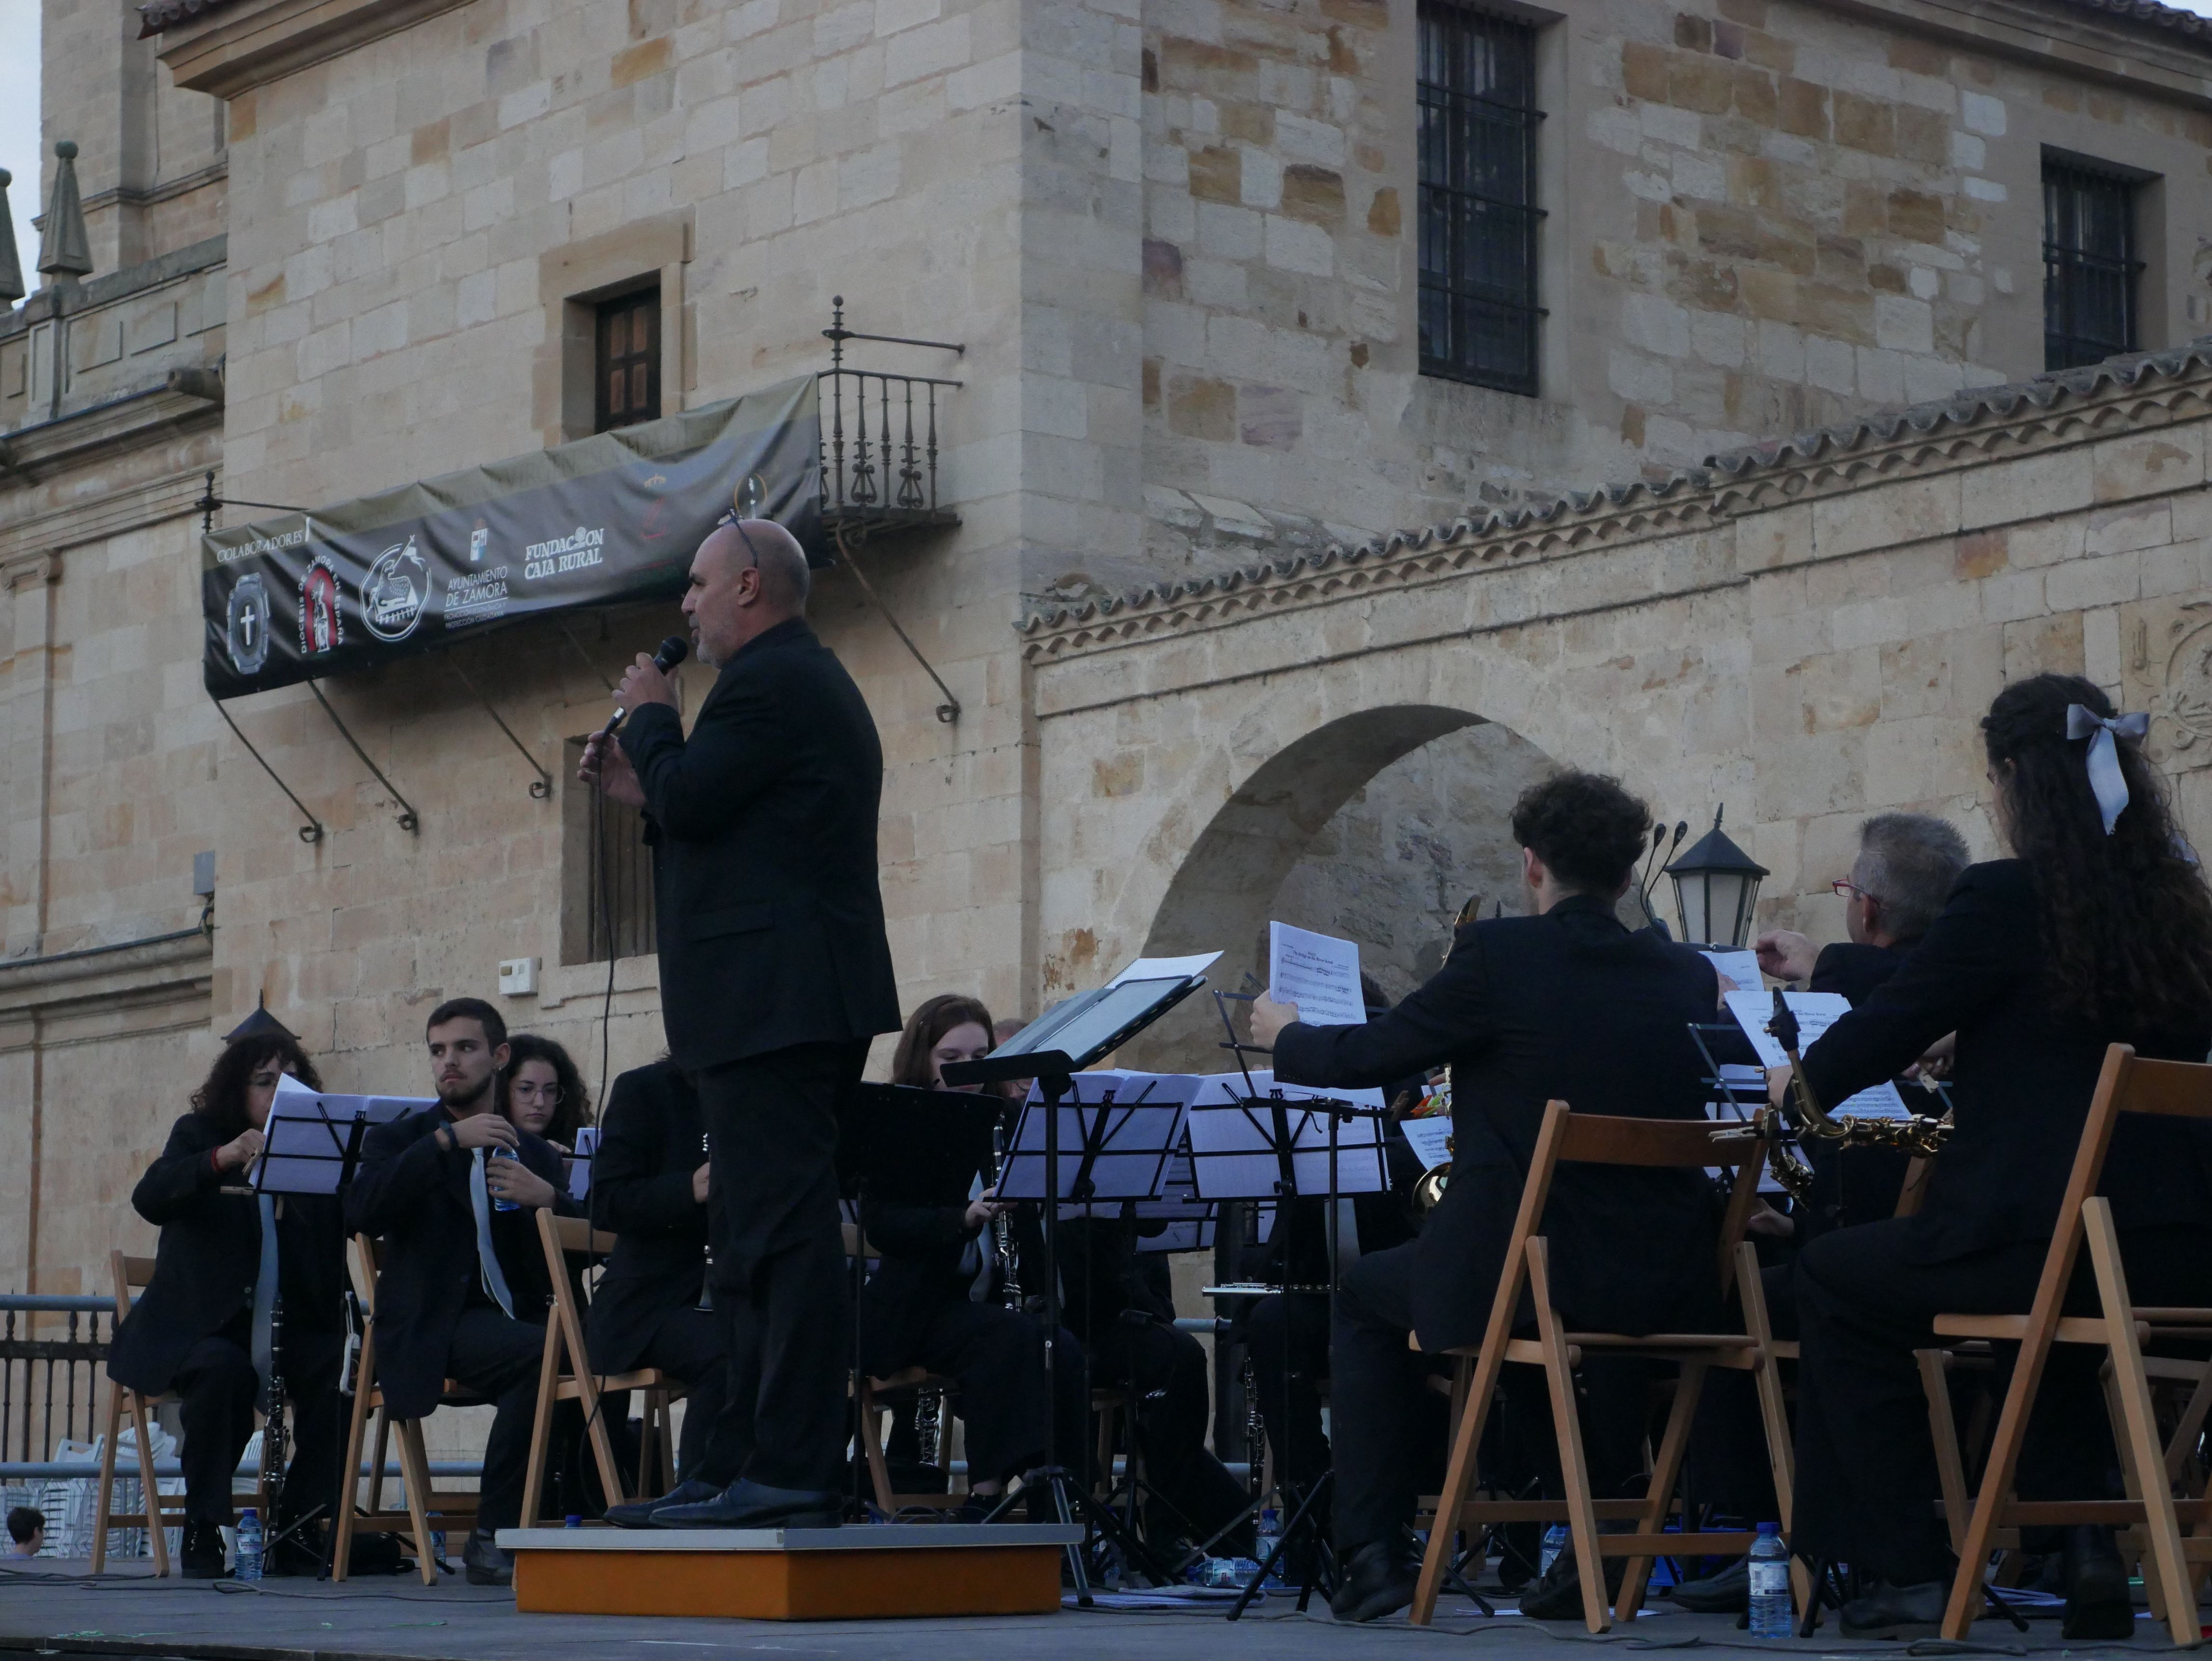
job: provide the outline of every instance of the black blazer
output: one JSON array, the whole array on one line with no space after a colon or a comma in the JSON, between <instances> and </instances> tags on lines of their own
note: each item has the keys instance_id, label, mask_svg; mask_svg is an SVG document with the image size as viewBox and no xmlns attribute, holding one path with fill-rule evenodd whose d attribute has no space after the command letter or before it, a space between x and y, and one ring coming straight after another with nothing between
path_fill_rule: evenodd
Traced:
<instances>
[{"instance_id":1,"label":"black blazer","mask_svg":"<svg viewBox=\"0 0 2212 1661\"><path fill-rule=\"evenodd\" d=\"M1836 1228L1893 1217L1911 1161L1909 1154L1876 1147L1840 1147L1816 1138L1806 1138L1801 1149L1814 1176L1808 1203L1798 1208L1800 1227L1795 1239L1798 1246ZM1820 951L1807 987L1812 992L1843 994L1856 1009L1893 976L1911 953L1911 945L1892 948L1846 941L1832 943ZM1899 1082L1905 1102L1916 1111L1941 1112L1940 1102L1914 1083Z\"/></svg>"},{"instance_id":2,"label":"black blazer","mask_svg":"<svg viewBox=\"0 0 2212 1661\"><path fill-rule=\"evenodd\" d=\"M161 1228L153 1279L115 1332L108 1365L110 1376L130 1388L153 1395L170 1389L177 1369L197 1343L250 1313L261 1244L259 1208L254 1196L222 1193L223 1185L244 1186L248 1173L217 1171L212 1154L228 1140L207 1116L190 1111L175 1121L164 1152L133 1189L132 1204L142 1217ZM280 1286L283 1327L340 1330L344 1270L339 1207L334 1198L289 1195L282 1198L278 1223Z\"/></svg>"},{"instance_id":3,"label":"black blazer","mask_svg":"<svg viewBox=\"0 0 2212 1661\"><path fill-rule=\"evenodd\" d=\"M673 709L648 703L633 714L620 739L643 787L653 861L665 1028L673 1059L691 1071L805 1043L864 1040L901 1025L878 881L878 825L883 764L876 727L853 678L801 619L793 618L757 636L724 665L686 739Z\"/></svg>"},{"instance_id":4,"label":"black blazer","mask_svg":"<svg viewBox=\"0 0 2212 1661\"><path fill-rule=\"evenodd\" d=\"M971 1233L965 1227L966 1205L937 1207L871 1203L865 1208L868 1242L882 1254L863 1290L860 1335L865 1365L877 1377L915 1363L930 1319L947 1305L969 1302L975 1275L960 1271L967 1244L975 1241L982 1256L980 1267L993 1269L984 1293L988 1303L999 1303L995 1232L988 1227Z\"/></svg>"},{"instance_id":5,"label":"black blazer","mask_svg":"<svg viewBox=\"0 0 2212 1661\"><path fill-rule=\"evenodd\" d=\"M698 1097L685 1075L672 1061L665 1060L618 1075L611 1092L592 1171L589 1204L593 1225L619 1236L591 1302L586 1329L591 1365L596 1372L617 1373L638 1366L662 1320L672 1311L696 1306L702 1293L710 1209L692 1196L693 1172L707 1159L706 1138Z\"/></svg>"},{"instance_id":6,"label":"black blazer","mask_svg":"<svg viewBox=\"0 0 2212 1661\"><path fill-rule=\"evenodd\" d=\"M1893 948L1845 941L1831 943L1820 952L1807 987L1810 991L1843 994L1856 1008L1893 976L1912 949L1909 944Z\"/></svg>"},{"instance_id":7,"label":"black blazer","mask_svg":"<svg viewBox=\"0 0 2212 1661\"><path fill-rule=\"evenodd\" d=\"M359 1171L347 1197L346 1219L350 1231L382 1237L385 1244L375 1314L377 1375L394 1418L419 1419L435 1409L442 1390L452 1335L480 1277L469 1179L473 1161L470 1149L441 1150L432 1136L437 1127L450 1123L441 1108L431 1108L371 1129L364 1139ZM543 1324L552 1291L532 1210L520 1208L490 1216L494 1245L519 1321ZM556 1212L572 1214L560 1154L540 1137L519 1130L520 1160L556 1189Z\"/></svg>"},{"instance_id":8,"label":"black blazer","mask_svg":"<svg viewBox=\"0 0 2212 1661\"><path fill-rule=\"evenodd\" d=\"M1414 1327L1426 1348L1478 1342L1488 1317L1547 1100L1556 1098L1591 1114L1692 1120L1705 1118L1708 1092L1688 1024L1714 1021L1718 992L1712 966L1692 949L1624 928L1602 899L1571 896L1541 916L1482 920L1461 930L1440 972L1384 1016L1361 1026L1290 1025L1275 1043L1274 1074L1288 1083L1376 1086L1446 1061L1452 1066L1455 1137L1452 1179L1415 1244ZM1566 1165L1557 1171L1546 1216L1557 1304L1579 1325L1641 1334L1711 1318L1717 1301L1716 1203L1702 1172Z\"/></svg>"},{"instance_id":9,"label":"black blazer","mask_svg":"<svg viewBox=\"0 0 2212 1661\"><path fill-rule=\"evenodd\" d=\"M1955 1126L1934 1168L1923 1210L1911 1220L1908 1250L1917 1262L1940 1262L1990 1247L2049 1238L2108 1043L2130 1042L2146 1056L2203 1062L2212 1042L2212 1021L2168 1033L2099 1029L2051 1007L2044 987L2039 908L2028 865L2012 859L1971 866L1954 888L1946 909L1898 971L1804 1053L1805 1076L1825 1107L1895 1074L1948 1031L1959 1034L1950 1086ZM2121 1119L2109 1152L2103 1184L2121 1228L2212 1223L2212 1126L2131 1116Z\"/></svg>"}]
</instances>

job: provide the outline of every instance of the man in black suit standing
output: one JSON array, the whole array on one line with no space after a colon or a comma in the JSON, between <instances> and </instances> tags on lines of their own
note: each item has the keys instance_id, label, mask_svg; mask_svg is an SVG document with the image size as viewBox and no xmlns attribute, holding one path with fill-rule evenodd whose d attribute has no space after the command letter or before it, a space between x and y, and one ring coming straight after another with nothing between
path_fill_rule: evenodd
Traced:
<instances>
[{"instance_id":1,"label":"man in black suit standing","mask_svg":"<svg viewBox=\"0 0 2212 1661\"><path fill-rule=\"evenodd\" d=\"M463 1550L464 1567L471 1585L510 1585L513 1565L493 1536L520 1520L551 1287L532 1211L546 1207L568 1209L561 1156L538 1136L517 1129L496 1109L498 1079L509 1055L504 1021L495 1007L471 997L441 1003L428 1019L426 1037L439 1105L370 1130L345 1208L349 1228L384 1239L375 1315L377 1376L392 1418L421 1419L437 1408L448 1377L496 1406L486 1445L477 1525Z\"/></svg>"},{"instance_id":2,"label":"man in black suit standing","mask_svg":"<svg viewBox=\"0 0 2212 1661\"><path fill-rule=\"evenodd\" d=\"M728 520L696 551L684 603L698 659L720 671L686 737L672 683L641 654L617 695L631 716L617 745L596 737L586 747L580 776L644 812L654 861L661 996L671 1056L696 1081L704 1113L716 1210L714 1303L730 1322L730 1414L752 1414L752 1442L739 1477L714 1500L659 1508L659 1526L829 1526L839 1521L847 1427L848 1292L835 1166L836 1099L859 1080L871 1037L900 1025L878 881L877 837L883 761L874 723L852 678L805 624L809 571L798 542L772 520Z\"/></svg>"},{"instance_id":3,"label":"man in black suit standing","mask_svg":"<svg viewBox=\"0 0 2212 1661\"><path fill-rule=\"evenodd\" d=\"M591 1366L600 1375L656 1367L688 1386L676 1489L663 1498L609 1507L606 1519L620 1526L650 1527L651 1512L661 1505L696 1503L714 1498L738 1477L752 1440L749 1412L726 1413L728 1323L702 1305L709 1235L709 1170L707 1141L698 1096L680 1068L665 1058L618 1076L612 1086L593 1163L590 1203L593 1224L618 1236L588 1310L586 1338Z\"/></svg>"},{"instance_id":4,"label":"man in black suit standing","mask_svg":"<svg viewBox=\"0 0 2212 1661\"><path fill-rule=\"evenodd\" d=\"M1311 1086L1381 1086L1449 1061L1453 1070L1453 1179L1418 1240L1360 1258L1345 1272L1333 1327L1334 1528L1346 1573L1332 1606L1340 1620L1373 1620L1410 1602L1419 1566L1407 1536L1423 1466L1442 1454L1433 1415L1423 1413L1425 1364L1407 1349L1409 1331L1430 1351L1480 1341L1547 1100L1559 1098L1586 1114L1704 1119L1707 1092L1688 1024L1712 1020L1718 995L1714 969L1695 951L1622 926L1614 910L1647 843L1649 812L1612 778L1569 771L1530 788L1515 806L1510 825L1522 851L1528 916L1480 921L1461 930L1443 970L1389 1013L1363 1025L1299 1025L1295 1006L1255 1001L1254 1041L1273 1047L1276 1078ZM1552 1247L1554 1297L1576 1326L1634 1333L1695 1329L1718 1316L1715 1202L1700 1172L1565 1165L1556 1174L1544 1220ZM1612 1495L1638 1473L1649 1389L1644 1362L1591 1360L1585 1363L1584 1442L1594 1490ZM1522 1613L1560 1619L1581 1609L1571 1553L1562 1553L1552 1575L1522 1601ZM1549 1446L1541 1381L1533 1369L1513 1367L1504 1377L1516 1415Z\"/></svg>"}]
</instances>

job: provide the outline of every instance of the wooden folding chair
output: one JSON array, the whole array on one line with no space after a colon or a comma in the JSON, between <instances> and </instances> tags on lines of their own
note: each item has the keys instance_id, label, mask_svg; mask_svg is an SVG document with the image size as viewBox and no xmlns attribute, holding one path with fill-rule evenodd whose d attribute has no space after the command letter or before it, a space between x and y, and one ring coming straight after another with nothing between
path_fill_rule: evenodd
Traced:
<instances>
[{"instance_id":1,"label":"wooden folding chair","mask_svg":"<svg viewBox=\"0 0 2212 1661\"><path fill-rule=\"evenodd\" d=\"M432 1510L472 1530L480 1502L476 1491L434 1491L420 1421L392 1421L375 1375L376 1344L375 1315L380 1257L377 1243L366 1234L354 1237L349 1266L356 1295L367 1318L361 1337L353 1409L349 1420L343 1474L337 1504L336 1536L332 1547L332 1579L348 1579L352 1540L360 1530L380 1530L406 1525L415 1543L421 1579L426 1585L436 1584L438 1570L431 1555L428 1516ZM396 1429L406 1509L386 1512L381 1504L386 1451ZM374 1429L367 1506L356 1507L359 1471L373 1415ZM441 1405L479 1405L481 1401L447 1379Z\"/></svg>"},{"instance_id":2,"label":"wooden folding chair","mask_svg":"<svg viewBox=\"0 0 2212 1661\"><path fill-rule=\"evenodd\" d=\"M150 1437L154 1408L173 1396L149 1396L122 1384L111 1376L94 1528L91 1569L94 1575L103 1573L111 1528L139 1528L148 1530L158 1577L167 1577L172 1573L165 1529L185 1524L188 1519L182 1500L171 1509L159 1492ZM112 1510L118 1443L126 1404L134 1431L142 1492L141 1510L122 1514ZM155 1267L155 1259L127 1256L118 1250L110 1253L117 1325L129 1315L135 1292L149 1284Z\"/></svg>"},{"instance_id":3,"label":"wooden folding chair","mask_svg":"<svg viewBox=\"0 0 2212 1661\"><path fill-rule=\"evenodd\" d=\"M1661 1168L1734 1167L1736 1174L1721 1228L1718 1271L1723 1293L1735 1277L1736 1250L1754 1204L1764 1144L1741 1129L1700 1121L1644 1120L1572 1114L1566 1102L1548 1102L1486 1331L1480 1348L1444 1351L1473 1362L1464 1390L1455 1390L1455 1435L1412 1610L1414 1623L1430 1624L1459 1529L1514 1521L1567 1520L1579 1564L1586 1624L1593 1634L1607 1631L1613 1618L1632 1619L1640 1606L1655 1555L1744 1554L1756 1537L1749 1532L1698 1530L1664 1533L1705 1376L1713 1366L1757 1372L1757 1342L1747 1334L1669 1333L1639 1335L1566 1330L1552 1296L1547 1239L1538 1232L1557 1165L1566 1162ZM1583 1354L1597 1352L1671 1360L1680 1368L1673 1403L1656 1456L1647 1494L1641 1500L1593 1500L1581 1439L1573 1371ZM1564 1501L1474 1501L1476 1457L1503 1366L1509 1362L1541 1366L1547 1376L1567 1495ZM1607 1556L1628 1560L1616 1610L1607 1610L1601 1564ZM1532 1340L1511 1337L1524 1284L1533 1300L1539 1335ZM1633 1533L1601 1535L1599 1519L1632 1521Z\"/></svg>"},{"instance_id":4,"label":"wooden folding chair","mask_svg":"<svg viewBox=\"0 0 2212 1661\"><path fill-rule=\"evenodd\" d=\"M2129 1292L2110 1202L2095 1193L2118 1115L2141 1113L2212 1121L2212 1065L2138 1059L2130 1045L2108 1048L2031 1308L2026 1314L1942 1314L1932 1323L1938 1336L2019 1342L2019 1353L1960 1550L1960 1561L1942 1629L1946 1639L1962 1640L1984 1603L1983 1572L2002 1528L2095 1523L2129 1525L2142 1532L2141 1561L2152 1606L2179 1646L2201 1639L2193 1565L2212 1562L2206 1500L2175 1500L2172 1488L2188 1445L2160 1445L2142 1345L2147 1337L2212 1338L2212 1308L2138 1308ZM2093 1344L2106 1351L2108 1405L2130 1498L2124 1500L2019 1501L2011 1491L2027 1423L2053 1343ZM2100 1315L2064 1317L2061 1309L2085 1244L2092 1264ZM2185 1516L2196 1526L2185 1538L2179 1524Z\"/></svg>"},{"instance_id":5,"label":"wooden folding chair","mask_svg":"<svg viewBox=\"0 0 2212 1661\"><path fill-rule=\"evenodd\" d=\"M653 1488L653 1447L669 1448L668 1405L686 1389L659 1369L646 1367L615 1375L594 1375L589 1364L581 1316L564 1256L569 1251L603 1258L613 1250L617 1236L592 1229L585 1219L562 1217L541 1208L535 1217L553 1291L552 1318L548 1320L520 1527L538 1526L555 1406L560 1401L576 1400L584 1415L587 1435L610 1506L673 1488L672 1464L666 1486ZM622 1482L601 1408L602 1396L636 1390L646 1395L645 1436L641 1445L637 1494L629 1494Z\"/></svg>"}]
</instances>

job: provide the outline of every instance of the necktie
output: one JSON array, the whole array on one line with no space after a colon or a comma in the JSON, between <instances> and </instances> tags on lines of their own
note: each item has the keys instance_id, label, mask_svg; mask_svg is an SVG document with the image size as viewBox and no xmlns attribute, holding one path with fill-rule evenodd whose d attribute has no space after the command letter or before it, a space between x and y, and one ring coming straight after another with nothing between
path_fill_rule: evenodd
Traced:
<instances>
[{"instance_id":1,"label":"necktie","mask_svg":"<svg viewBox=\"0 0 2212 1661\"><path fill-rule=\"evenodd\" d=\"M490 1202L486 1183L486 1152L480 1147L473 1150L470 1185L480 1266L480 1277L485 1291L511 1319L514 1315L513 1299L495 1252L491 1231Z\"/></svg>"},{"instance_id":2,"label":"necktie","mask_svg":"<svg viewBox=\"0 0 2212 1661\"><path fill-rule=\"evenodd\" d=\"M266 1399L273 1378L273 1313L278 1281L278 1246L274 1196L265 1193L258 1196L260 1237L258 1267L252 1301L252 1360Z\"/></svg>"}]
</instances>

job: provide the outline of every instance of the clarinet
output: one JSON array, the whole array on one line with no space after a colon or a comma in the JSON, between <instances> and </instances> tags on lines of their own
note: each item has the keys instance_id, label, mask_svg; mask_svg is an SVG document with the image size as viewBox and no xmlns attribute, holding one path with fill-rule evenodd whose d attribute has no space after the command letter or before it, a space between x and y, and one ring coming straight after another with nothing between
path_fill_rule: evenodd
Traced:
<instances>
[{"instance_id":1,"label":"clarinet","mask_svg":"<svg viewBox=\"0 0 2212 1661\"><path fill-rule=\"evenodd\" d=\"M1001 1297L1003 1307L1018 1311L1023 1307L1023 1292L1018 1281L1016 1258L1012 1238L1010 1214L1002 1211L994 1220L995 1246L1001 1277ZM993 1184L994 1195L1003 1179L1006 1156L1002 1123L994 1123L993 1130Z\"/></svg>"},{"instance_id":2,"label":"clarinet","mask_svg":"<svg viewBox=\"0 0 2212 1661\"><path fill-rule=\"evenodd\" d=\"M276 1537L276 1518L282 1514L288 1459L286 1409L283 1365L283 1301L281 1285L273 1291L270 1309L271 1363L264 1413L260 1471L262 1483L267 1497L267 1516L264 1520L264 1551L273 1547Z\"/></svg>"}]
</instances>

